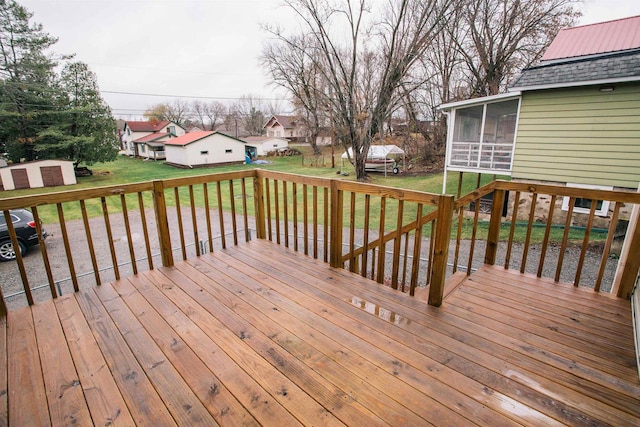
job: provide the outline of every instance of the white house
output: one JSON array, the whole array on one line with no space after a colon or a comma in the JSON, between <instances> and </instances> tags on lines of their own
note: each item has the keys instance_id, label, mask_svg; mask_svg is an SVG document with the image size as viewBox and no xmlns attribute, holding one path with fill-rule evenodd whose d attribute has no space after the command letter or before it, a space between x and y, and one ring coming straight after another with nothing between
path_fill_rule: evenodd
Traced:
<instances>
[{"instance_id":1,"label":"white house","mask_svg":"<svg viewBox=\"0 0 640 427\"><path fill-rule=\"evenodd\" d=\"M68 185L72 185L77 183L74 169L74 165L72 161L60 160L43 160L16 164L8 167L0 168L0 177L4 190L22 189Z\"/></svg>"},{"instance_id":2,"label":"white house","mask_svg":"<svg viewBox=\"0 0 640 427\"><path fill-rule=\"evenodd\" d=\"M278 137L290 139L292 141L303 142L307 142L308 132L302 121L294 116L286 116L280 115L278 116L272 116L267 122L264 127L266 136L273 137Z\"/></svg>"},{"instance_id":3,"label":"white house","mask_svg":"<svg viewBox=\"0 0 640 427\"><path fill-rule=\"evenodd\" d=\"M164 158L164 141L174 137L182 136L186 133L185 129L173 122L167 121L162 121L152 120L150 121L126 121L122 133L122 147L125 153L130 156L156 159L160 159Z\"/></svg>"},{"instance_id":4,"label":"white house","mask_svg":"<svg viewBox=\"0 0 640 427\"><path fill-rule=\"evenodd\" d=\"M281 150L288 148L288 140L283 138L278 137L262 136L251 136L242 138L248 145L255 148L255 154L259 156L263 156L270 152Z\"/></svg>"},{"instance_id":5,"label":"white house","mask_svg":"<svg viewBox=\"0 0 640 427\"><path fill-rule=\"evenodd\" d=\"M191 132L169 140L165 142L166 159L167 163L179 166L190 167L211 165L216 164L234 164L243 163L245 159L247 146L245 142L222 133L215 131L200 131L198 132Z\"/></svg>"}]
</instances>

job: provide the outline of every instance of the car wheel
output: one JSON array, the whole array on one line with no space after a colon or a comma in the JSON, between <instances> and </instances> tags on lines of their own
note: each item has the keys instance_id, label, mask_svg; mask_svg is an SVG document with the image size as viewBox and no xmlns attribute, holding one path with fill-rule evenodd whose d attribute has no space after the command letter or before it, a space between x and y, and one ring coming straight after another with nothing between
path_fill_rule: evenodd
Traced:
<instances>
[{"instance_id":1,"label":"car wheel","mask_svg":"<svg viewBox=\"0 0 640 427\"><path fill-rule=\"evenodd\" d=\"M399 169L398 167L394 167L393 170L393 174L397 174L399 173Z\"/></svg>"},{"instance_id":2,"label":"car wheel","mask_svg":"<svg viewBox=\"0 0 640 427\"><path fill-rule=\"evenodd\" d=\"M15 259L16 255L13 248L12 242L9 239L4 241L0 242L0 261L10 261ZM23 257L26 252L26 246L22 242L18 241L20 252Z\"/></svg>"}]
</instances>

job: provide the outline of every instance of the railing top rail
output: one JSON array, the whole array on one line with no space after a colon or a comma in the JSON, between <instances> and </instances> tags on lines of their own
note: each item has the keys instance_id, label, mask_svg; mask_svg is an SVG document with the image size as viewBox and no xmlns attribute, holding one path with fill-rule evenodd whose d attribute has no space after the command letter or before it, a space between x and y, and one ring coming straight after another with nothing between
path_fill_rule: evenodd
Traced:
<instances>
[{"instance_id":1,"label":"railing top rail","mask_svg":"<svg viewBox=\"0 0 640 427\"><path fill-rule=\"evenodd\" d=\"M428 205L437 206L441 195L437 194L384 186L350 181L338 181L337 185L339 190L358 193L392 198L400 200L421 203Z\"/></svg>"},{"instance_id":2,"label":"railing top rail","mask_svg":"<svg viewBox=\"0 0 640 427\"><path fill-rule=\"evenodd\" d=\"M256 169L257 176L259 177L293 182L315 186L329 188L333 179L327 178L322 178L310 176L300 175L282 172L273 171L261 169Z\"/></svg>"},{"instance_id":3,"label":"railing top rail","mask_svg":"<svg viewBox=\"0 0 640 427\"><path fill-rule=\"evenodd\" d=\"M640 193L629 190L601 190L544 184L536 184L499 180L494 181L495 189L536 193L560 196L565 196L626 203L640 204Z\"/></svg>"},{"instance_id":4,"label":"railing top rail","mask_svg":"<svg viewBox=\"0 0 640 427\"><path fill-rule=\"evenodd\" d=\"M257 173L255 169L232 172L226 172L206 174L194 176L167 179L162 181L164 188L171 188L199 184L209 183L255 177Z\"/></svg>"},{"instance_id":5,"label":"railing top rail","mask_svg":"<svg viewBox=\"0 0 640 427\"><path fill-rule=\"evenodd\" d=\"M454 209L458 209L462 206L464 206L472 201L482 198L484 196L493 192L496 187L496 181L494 181L481 187L461 197L455 201Z\"/></svg>"},{"instance_id":6,"label":"railing top rail","mask_svg":"<svg viewBox=\"0 0 640 427\"><path fill-rule=\"evenodd\" d=\"M91 188L92 189L69 190L36 195L31 195L0 199L0 210L16 209L20 208L38 206L84 200L101 197L105 197L153 190L152 181L146 182L119 185Z\"/></svg>"}]
</instances>

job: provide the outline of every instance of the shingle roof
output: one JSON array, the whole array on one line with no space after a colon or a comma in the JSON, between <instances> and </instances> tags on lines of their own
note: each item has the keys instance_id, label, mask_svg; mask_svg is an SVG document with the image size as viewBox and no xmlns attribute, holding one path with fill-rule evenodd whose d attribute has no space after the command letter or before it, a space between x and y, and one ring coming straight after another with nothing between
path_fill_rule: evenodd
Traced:
<instances>
[{"instance_id":1,"label":"shingle roof","mask_svg":"<svg viewBox=\"0 0 640 427\"><path fill-rule=\"evenodd\" d=\"M167 121L127 121L126 123L129 128L134 132L156 132L167 126L171 122Z\"/></svg>"},{"instance_id":2,"label":"shingle roof","mask_svg":"<svg viewBox=\"0 0 640 427\"><path fill-rule=\"evenodd\" d=\"M526 69L518 76L511 86L510 90L524 89L528 87L553 86L573 86L580 83L616 81L631 81L640 80L640 49L616 54L603 55L598 57L589 57L585 59L555 63L544 64Z\"/></svg>"},{"instance_id":3,"label":"shingle roof","mask_svg":"<svg viewBox=\"0 0 640 427\"><path fill-rule=\"evenodd\" d=\"M546 51L541 60L545 61L605 53L640 48L640 15L632 17L560 30Z\"/></svg>"}]
</instances>

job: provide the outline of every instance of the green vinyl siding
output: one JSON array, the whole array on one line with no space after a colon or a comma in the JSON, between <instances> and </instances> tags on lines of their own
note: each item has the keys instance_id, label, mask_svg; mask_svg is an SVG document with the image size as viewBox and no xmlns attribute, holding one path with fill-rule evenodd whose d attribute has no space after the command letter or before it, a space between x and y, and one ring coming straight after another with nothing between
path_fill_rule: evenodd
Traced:
<instances>
[{"instance_id":1,"label":"green vinyl siding","mask_svg":"<svg viewBox=\"0 0 640 427\"><path fill-rule=\"evenodd\" d=\"M576 88L543 90L523 93L521 103L512 175L514 179L542 180L621 187L637 189L640 178L640 83L616 85L614 92L600 92L598 86Z\"/></svg>"}]
</instances>

